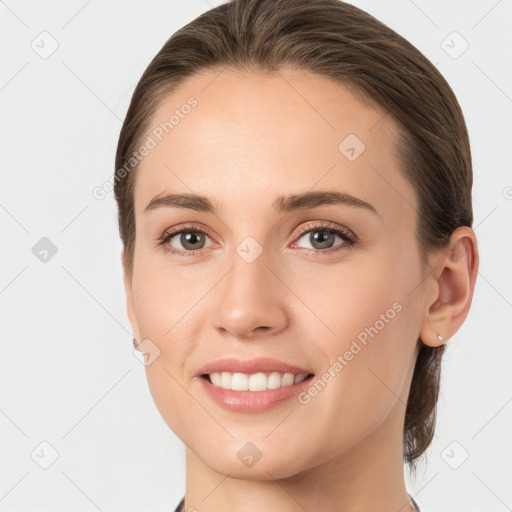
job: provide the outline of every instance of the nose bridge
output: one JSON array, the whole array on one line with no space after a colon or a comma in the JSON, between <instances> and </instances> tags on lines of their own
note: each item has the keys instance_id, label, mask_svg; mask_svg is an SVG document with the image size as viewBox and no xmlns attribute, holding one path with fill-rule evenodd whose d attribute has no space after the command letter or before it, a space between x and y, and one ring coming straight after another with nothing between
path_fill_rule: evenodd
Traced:
<instances>
[{"instance_id":1,"label":"nose bridge","mask_svg":"<svg viewBox=\"0 0 512 512\"><path fill-rule=\"evenodd\" d=\"M268 254L258 242L251 237L247 237L235 248L231 260L232 271L229 279L231 291L237 294L244 294L259 291L264 291L267 282L272 274L268 268L271 259Z\"/></svg>"},{"instance_id":2,"label":"nose bridge","mask_svg":"<svg viewBox=\"0 0 512 512\"><path fill-rule=\"evenodd\" d=\"M266 331L275 331L280 329L286 324L285 296L286 288L268 267L272 267L272 259L269 252L252 237L246 237L234 250L230 257L230 269L224 281L218 306L217 326L237 336L250 336L254 330L264 327Z\"/></svg>"}]
</instances>

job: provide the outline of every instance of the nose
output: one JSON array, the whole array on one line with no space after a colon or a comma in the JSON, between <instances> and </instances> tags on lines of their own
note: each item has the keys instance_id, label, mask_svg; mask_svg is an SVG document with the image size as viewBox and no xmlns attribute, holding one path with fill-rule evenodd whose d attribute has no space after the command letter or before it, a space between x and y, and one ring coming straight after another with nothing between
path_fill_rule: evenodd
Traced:
<instances>
[{"instance_id":1,"label":"nose","mask_svg":"<svg viewBox=\"0 0 512 512\"><path fill-rule=\"evenodd\" d=\"M285 329L288 322L288 313L286 304L290 302L290 292L272 263L264 251L257 259L249 263L237 253L233 253L231 269L225 277L222 284L219 288L218 305L215 318L216 322L215 326L223 335L230 334L238 339L252 339L257 337L274 335Z\"/></svg>"}]
</instances>

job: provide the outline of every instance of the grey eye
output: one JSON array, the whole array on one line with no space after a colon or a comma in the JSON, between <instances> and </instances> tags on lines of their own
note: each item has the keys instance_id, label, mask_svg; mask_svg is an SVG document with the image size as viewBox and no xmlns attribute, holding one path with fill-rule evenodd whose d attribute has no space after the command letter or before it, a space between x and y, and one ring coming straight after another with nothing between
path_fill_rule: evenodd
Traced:
<instances>
[{"instance_id":1,"label":"grey eye","mask_svg":"<svg viewBox=\"0 0 512 512\"><path fill-rule=\"evenodd\" d=\"M335 234L336 233L331 230L315 228L303 234L298 240L305 238L310 245L311 246L300 246L305 248L321 250L322 249L328 249L334 246L334 242L336 238L339 238L342 242L346 241L340 236Z\"/></svg>"}]
</instances>

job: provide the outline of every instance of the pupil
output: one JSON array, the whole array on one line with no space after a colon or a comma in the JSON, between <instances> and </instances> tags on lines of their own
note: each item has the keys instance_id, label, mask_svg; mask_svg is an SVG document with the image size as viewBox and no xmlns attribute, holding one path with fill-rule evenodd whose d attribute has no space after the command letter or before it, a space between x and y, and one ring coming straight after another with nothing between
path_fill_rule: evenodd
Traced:
<instances>
[{"instance_id":1,"label":"pupil","mask_svg":"<svg viewBox=\"0 0 512 512\"><path fill-rule=\"evenodd\" d=\"M318 248L330 248L334 240L334 235L326 231L316 231L311 234L311 241L314 246L313 242L319 244L321 247Z\"/></svg>"},{"instance_id":2,"label":"pupil","mask_svg":"<svg viewBox=\"0 0 512 512\"><path fill-rule=\"evenodd\" d=\"M200 245L201 239L201 234L196 232L188 232L190 233L186 233L182 234L181 238L181 242L184 247L192 249L197 249L198 247L197 241Z\"/></svg>"}]
</instances>

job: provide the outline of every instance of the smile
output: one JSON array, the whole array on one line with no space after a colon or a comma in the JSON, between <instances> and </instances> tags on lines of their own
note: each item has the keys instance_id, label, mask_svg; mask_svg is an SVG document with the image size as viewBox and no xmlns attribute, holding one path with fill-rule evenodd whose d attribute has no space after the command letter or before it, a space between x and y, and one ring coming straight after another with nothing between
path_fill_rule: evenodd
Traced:
<instances>
[{"instance_id":1,"label":"smile","mask_svg":"<svg viewBox=\"0 0 512 512\"><path fill-rule=\"evenodd\" d=\"M219 387L227 390L242 391L260 391L271 390L294 385L300 383L308 377L306 373L299 374L275 372L260 372L252 374L224 372L215 372L202 376L208 379L215 387Z\"/></svg>"}]
</instances>

